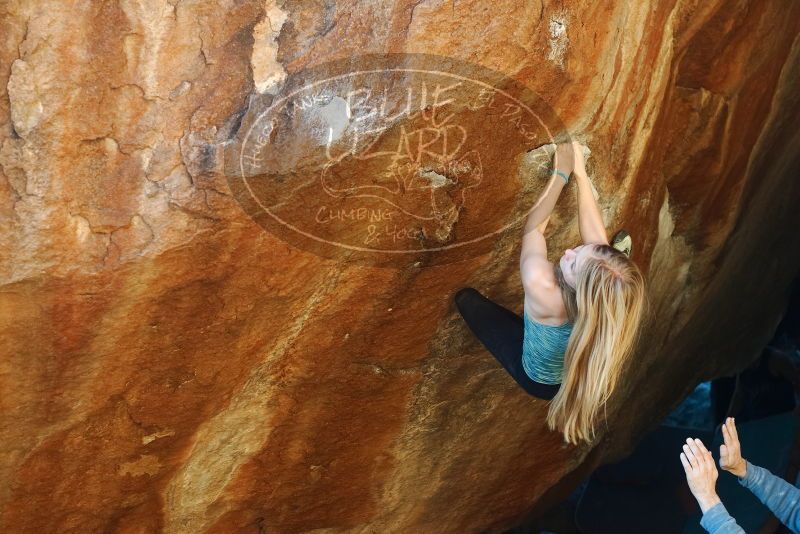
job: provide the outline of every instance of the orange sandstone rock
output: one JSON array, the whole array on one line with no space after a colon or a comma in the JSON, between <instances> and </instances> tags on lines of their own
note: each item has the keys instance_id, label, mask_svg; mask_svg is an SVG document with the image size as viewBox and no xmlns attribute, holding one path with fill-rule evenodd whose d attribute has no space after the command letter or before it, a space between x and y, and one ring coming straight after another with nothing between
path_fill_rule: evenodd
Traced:
<instances>
[{"instance_id":1,"label":"orange sandstone rock","mask_svg":"<svg viewBox=\"0 0 800 534\"><path fill-rule=\"evenodd\" d=\"M621 457L701 380L735 372L754 359L777 323L789 282L800 264L799 153L800 4L788 0L742 1L735 10L720 1L587 2L535 5L523 2L177 2L10 2L0 10L0 298L0 529L7 532L367 532L501 531L568 494L595 466ZM445 165L394 166L372 159L329 168L342 196L323 213L340 221L384 224L393 209L422 221L397 239L443 248L388 263L366 262L355 248L316 248L314 236L299 240L264 229L267 212L255 212L233 190L236 156L252 124L304 70L351 57L354 71L364 53L425 53L502 73L492 89L529 88L569 132L591 147L590 170L610 232L623 226L635 237L634 257L647 275L652 314L625 384L610 406L605 438L597 447L568 447L543 423L548 405L523 393L470 334L451 302L456 289L471 284L521 314L522 290L518 270L521 223L543 184L527 180L526 151L541 143L524 142L498 108L463 109L455 116L469 133L484 128L475 152L453 153ZM275 157L272 179L308 177L329 137L348 140L339 100L330 100L331 121L297 123L313 132ZM552 259L579 240L574 191L567 187L547 230ZM391 207L384 198L351 214L353 185L423 187L413 203ZM465 256L450 255L443 246L506 222L509 226ZM393 121L380 139L425 139L411 136L430 115ZM481 195L463 196L468 187L481 184ZM280 213L299 216L296 203Z\"/></svg>"}]
</instances>

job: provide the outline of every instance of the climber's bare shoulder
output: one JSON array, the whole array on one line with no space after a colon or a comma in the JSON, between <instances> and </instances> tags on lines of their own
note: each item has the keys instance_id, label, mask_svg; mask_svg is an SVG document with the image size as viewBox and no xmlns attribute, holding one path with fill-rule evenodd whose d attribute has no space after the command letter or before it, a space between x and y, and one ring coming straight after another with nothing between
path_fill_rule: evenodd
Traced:
<instances>
[{"instance_id":1,"label":"climber's bare shoulder","mask_svg":"<svg viewBox=\"0 0 800 534\"><path fill-rule=\"evenodd\" d=\"M534 262L529 261L522 264L521 275L525 295L524 302L525 313L533 320L543 324L557 326L563 324L567 319L567 315L560 289L556 280L554 270L554 265L546 260L540 259Z\"/></svg>"}]
</instances>

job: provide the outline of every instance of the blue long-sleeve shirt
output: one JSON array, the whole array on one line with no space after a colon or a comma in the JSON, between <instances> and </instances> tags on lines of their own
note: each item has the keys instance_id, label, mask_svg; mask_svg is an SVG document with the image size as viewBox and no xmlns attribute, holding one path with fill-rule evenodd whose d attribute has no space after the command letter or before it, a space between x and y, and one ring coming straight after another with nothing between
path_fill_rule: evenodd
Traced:
<instances>
[{"instance_id":1,"label":"blue long-sleeve shirt","mask_svg":"<svg viewBox=\"0 0 800 534\"><path fill-rule=\"evenodd\" d=\"M794 486L781 478L774 475L767 469L754 465L746 460L746 473L744 478L736 477L739 483L750 490L782 523L794 533L800 533L800 489ZM745 534L745 532L729 514L721 502L708 509L703 515L699 524L711 534Z\"/></svg>"}]
</instances>

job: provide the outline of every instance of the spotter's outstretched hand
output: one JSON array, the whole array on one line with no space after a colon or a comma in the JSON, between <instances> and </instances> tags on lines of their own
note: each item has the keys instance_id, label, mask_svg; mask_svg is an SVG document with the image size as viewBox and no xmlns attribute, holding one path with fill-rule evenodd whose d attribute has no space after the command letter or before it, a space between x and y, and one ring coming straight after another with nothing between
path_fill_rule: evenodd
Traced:
<instances>
[{"instance_id":1,"label":"spotter's outstretched hand","mask_svg":"<svg viewBox=\"0 0 800 534\"><path fill-rule=\"evenodd\" d=\"M710 452L699 439L688 438L683 446L683 451L679 456L685 472L690 490L697 500L703 512L707 510L719 502L721 502L716 493L715 486L718 475L717 468Z\"/></svg>"},{"instance_id":2,"label":"spotter's outstretched hand","mask_svg":"<svg viewBox=\"0 0 800 534\"><path fill-rule=\"evenodd\" d=\"M744 478L746 474L746 463L741 454L741 447L734 419L729 416L722 425L722 429L724 444L720 445L720 457L719 464L721 469L728 471L740 478Z\"/></svg>"}]
</instances>

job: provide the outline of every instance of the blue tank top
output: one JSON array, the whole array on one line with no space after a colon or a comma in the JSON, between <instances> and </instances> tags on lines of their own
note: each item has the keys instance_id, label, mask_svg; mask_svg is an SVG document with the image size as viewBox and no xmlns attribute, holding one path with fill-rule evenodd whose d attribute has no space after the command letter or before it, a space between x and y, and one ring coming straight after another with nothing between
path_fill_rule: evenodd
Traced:
<instances>
[{"instance_id":1,"label":"blue tank top","mask_svg":"<svg viewBox=\"0 0 800 534\"><path fill-rule=\"evenodd\" d=\"M562 378L565 352L574 324L567 322L559 326L544 325L533 320L529 317L523 306L524 314L524 332L522 358L523 367L527 375L532 379L543 384L561 384Z\"/></svg>"}]
</instances>

